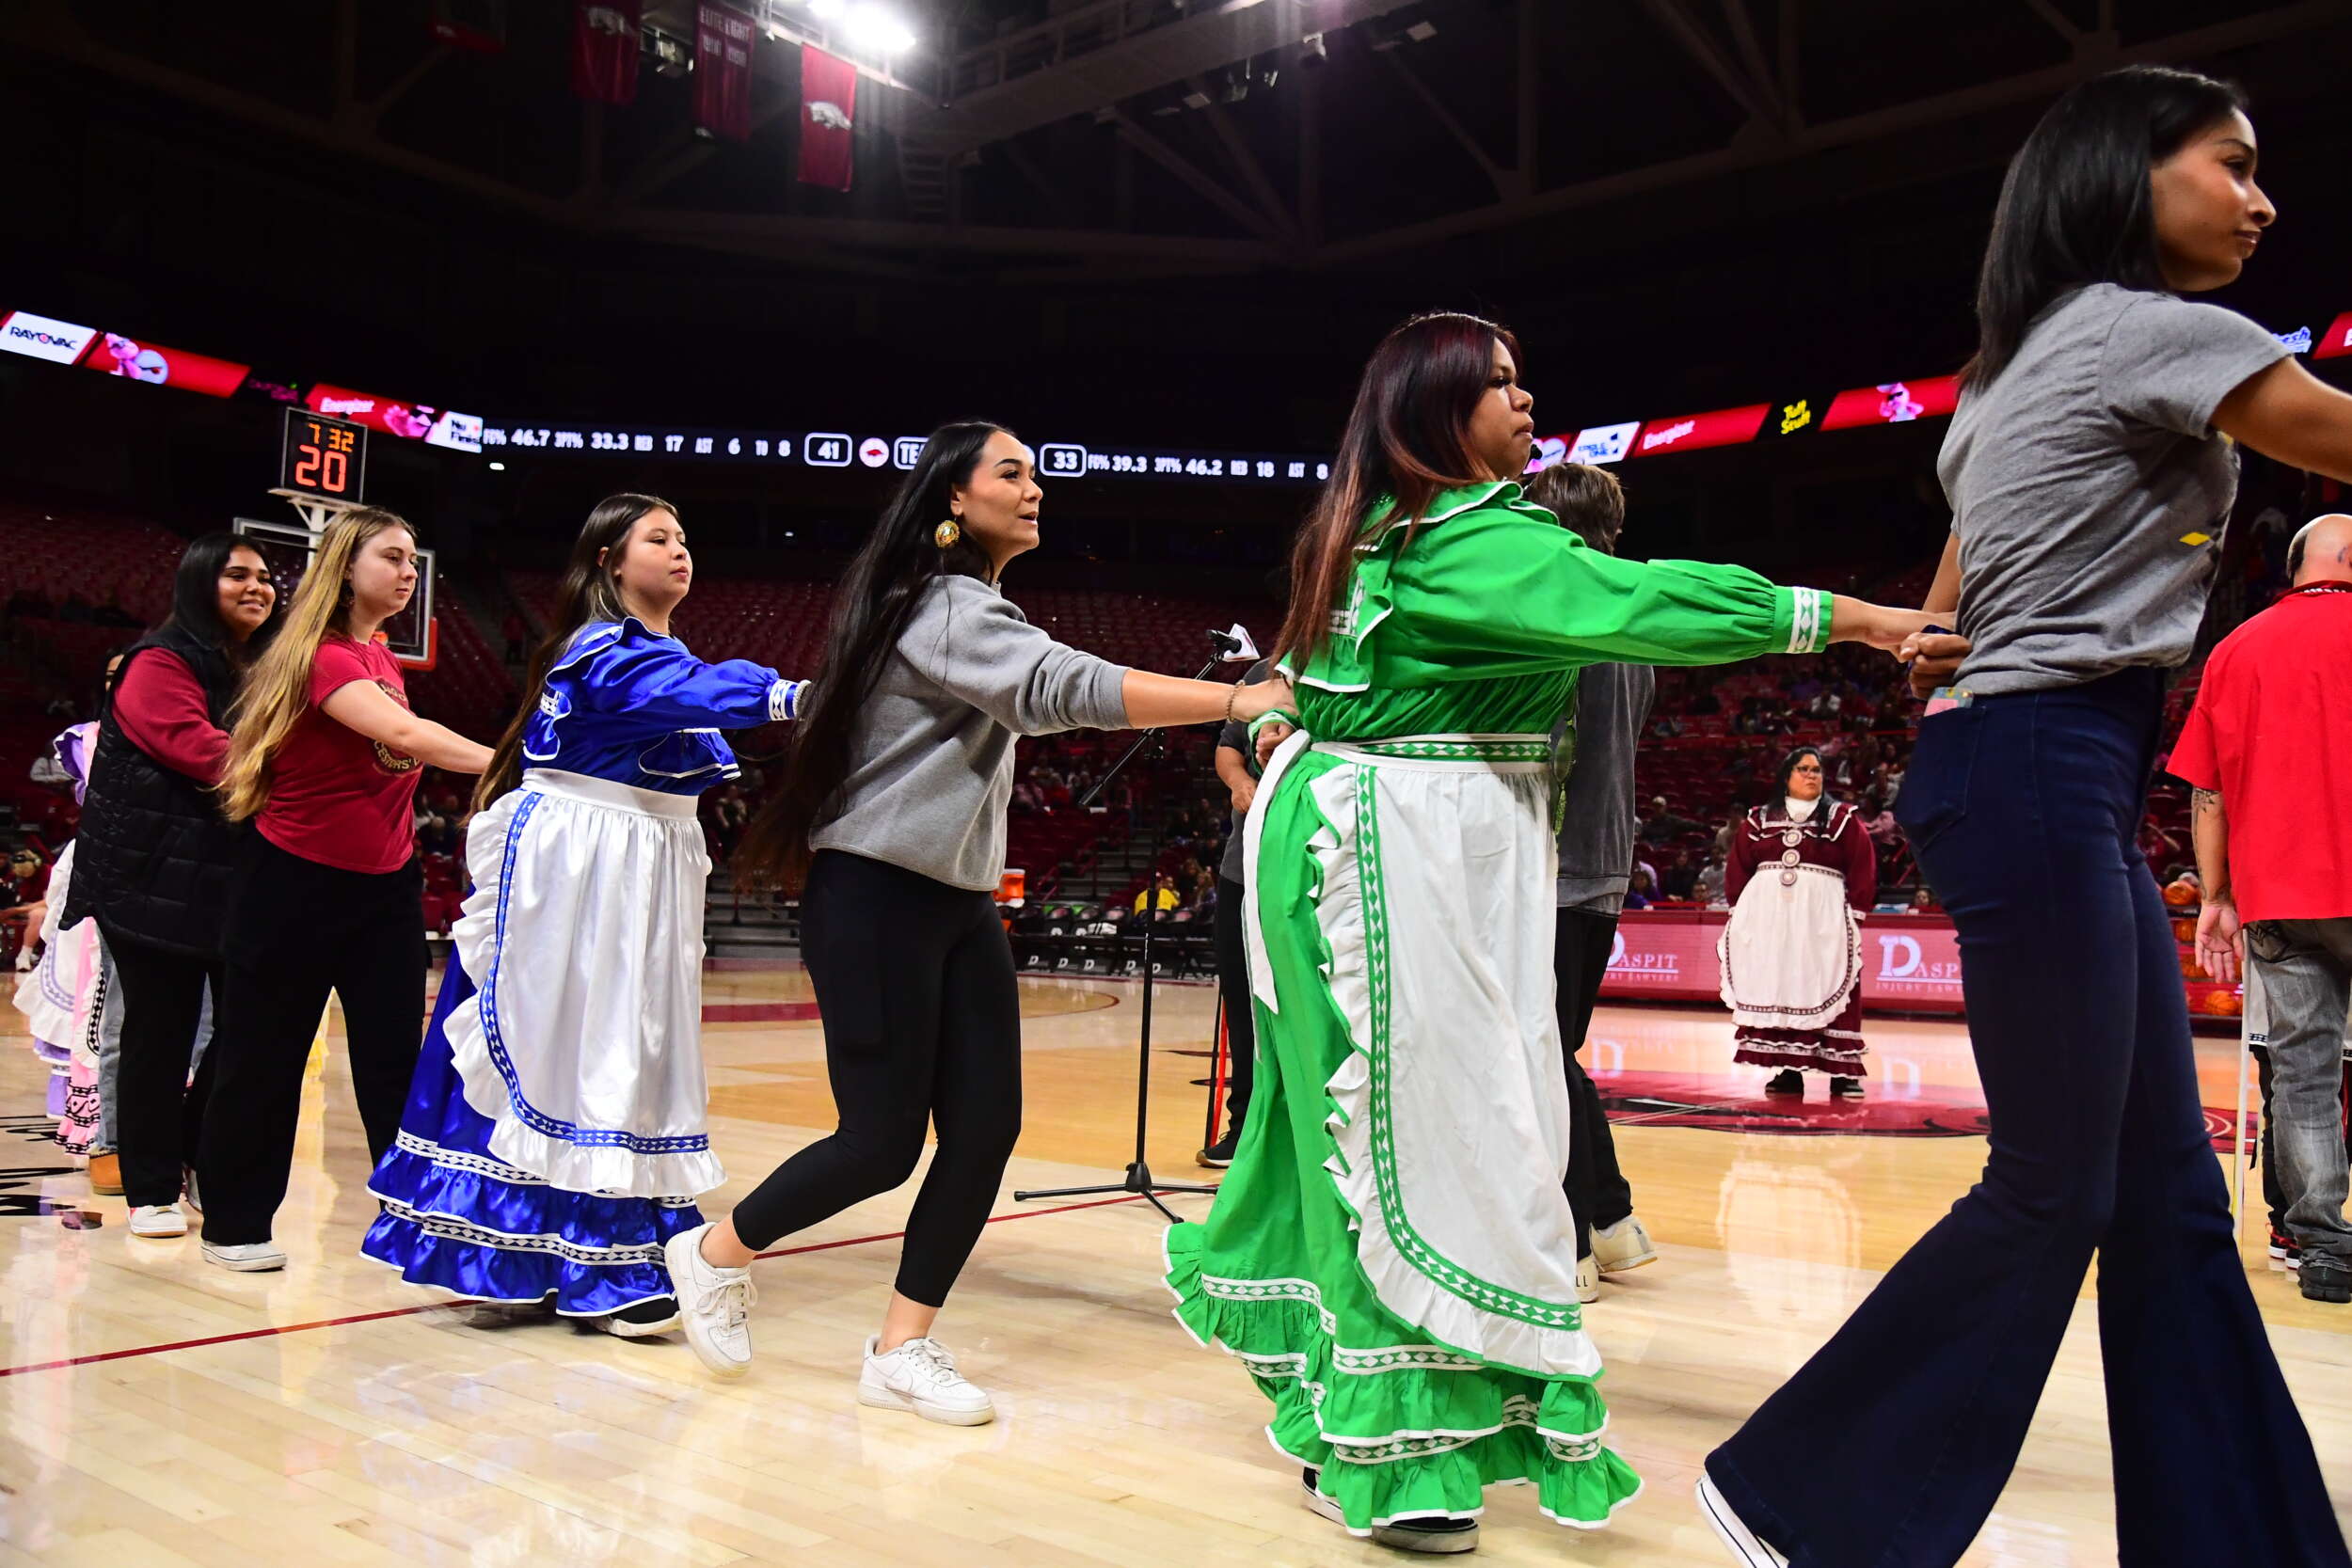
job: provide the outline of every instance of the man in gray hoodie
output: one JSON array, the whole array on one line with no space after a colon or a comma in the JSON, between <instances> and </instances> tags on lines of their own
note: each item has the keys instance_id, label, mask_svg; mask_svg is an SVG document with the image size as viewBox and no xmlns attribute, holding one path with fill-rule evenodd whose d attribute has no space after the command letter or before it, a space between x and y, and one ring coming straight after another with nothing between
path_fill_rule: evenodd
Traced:
<instances>
[{"instance_id":1,"label":"man in gray hoodie","mask_svg":"<svg viewBox=\"0 0 2352 1568\"><path fill-rule=\"evenodd\" d=\"M1578 1226L1580 1299L1597 1299L1600 1277L1654 1262L1657 1254L1633 1210L1631 1192L1618 1166L1613 1135L1596 1087L1579 1058L1615 939L1636 847L1634 752L1655 695L1655 673L1648 666L1604 664L1588 667L1579 676L1576 706L1562 721L1560 734L1574 740L1559 835L1555 1000L1573 1115L1565 1188ZM1549 510L1595 548L1613 554L1624 516L1624 495L1614 476L1596 466L1562 463L1541 471L1527 483L1528 498Z\"/></svg>"}]
</instances>

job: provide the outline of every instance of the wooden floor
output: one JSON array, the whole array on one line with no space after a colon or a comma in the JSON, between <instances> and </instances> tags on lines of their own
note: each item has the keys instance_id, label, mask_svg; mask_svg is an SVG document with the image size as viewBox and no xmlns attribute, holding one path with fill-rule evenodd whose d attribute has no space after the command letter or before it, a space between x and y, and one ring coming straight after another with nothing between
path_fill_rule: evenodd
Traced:
<instances>
[{"instance_id":1,"label":"wooden floor","mask_svg":"<svg viewBox=\"0 0 2352 1568\"><path fill-rule=\"evenodd\" d=\"M754 1373L732 1386L707 1378L680 1341L626 1342L560 1323L478 1332L355 1251L371 1207L363 1149L339 1051L313 1081L293 1191L278 1230L294 1261L282 1275L235 1275L201 1263L196 1242L133 1239L119 1200L89 1198L85 1178L40 1137L39 1069L20 1039L0 1042L0 1564L580 1564L1249 1565L1396 1562L1303 1511L1295 1476L1260 1435L1266 1407L1233 1362L1194 1347L1172 1322L1156 1274L1159 1223L1142 1205L1016 1205L1009 1189L1115 1179L1133 1127L1134 989L1119 982L1025 982L1027 1128L993 1224L939 1328L1002 1413L991 1427L949 1429L854 1404L855 1360L892 1278L905 1197L877 1199L787 1243L796 1253L760 1265ZM1874 1098L1859 1110L1813 1101L1801 1117L1756 1099L1757 1072L1732 1067L1724 1017L1701 1010L1606 1009L1588 1056L1620 1110L1619 1149L1663 1260L1611 1285L1586 1320L1608 1362L1613 1438L1650 1486L1610 1530L1583 1535L1545 1523L1524 1488L1491 1492L1481 1550L1488 1562L1706 1566L1724 1561L1688 1498L1698 1459L1832 1330L1883 1269L1971 1181L1983 1155L1963 1030L1953 1024L1873 1022ZM798 972L719 967L707 985L714 1139L734 1176L715 1211L830 1123L818 1033ZM2013 1481L1967 1563L1982 1568L2114 1561L2094 1318L2084 1304ZM2247 1266L2344 1515L2352 1506L2352 1310L2305 1304L2251 1245ZM1196 1172L1210 992L1162 990L1151 1161L1164 1175ZM2231 1042L2200 1041L2217 1130L2234 1101Z\"/></svg>"}]
</instances>

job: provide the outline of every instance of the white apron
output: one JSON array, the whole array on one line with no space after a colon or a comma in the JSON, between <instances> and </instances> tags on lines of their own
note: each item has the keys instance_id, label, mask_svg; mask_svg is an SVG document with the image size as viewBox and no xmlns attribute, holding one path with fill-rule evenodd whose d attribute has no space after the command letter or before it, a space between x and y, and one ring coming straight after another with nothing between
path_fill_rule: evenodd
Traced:
<instances>
[{"instance_id":1,"label":"white apron","mask_svg":"<svg viewBox=\"0 0 2352 1568\"><path fill-rule=\"evenodd\" d=\"M498 1159L566 1190L644 1197L696 1196L722 1185L724 1171L709 1147L700 1032L705 886L710 865L694 800L557 770L529 769L520 784L471 819L466 851L474 886L452 932L457 958L479 990L448 1017L445 1031L469 1105L496 1124L490 1146Z\"/></svg>"},{"instance_id":2,"label":"white apron","mask_svg":"<svg viewBox=\"0 0 2352 1568\"><path fill-rule=\"evenodd\" d=\"M1845 878L1835 869L1807 863L1793 866L1794 882L1784 885L1778 865L1768 863L1747 882L1720 937L1721 997L1741 1026L1804 1031L1823 1028L1845 1009L1859 985L1863 964L1859 921L1847 901Z\"/></svg>"}]
</instances>

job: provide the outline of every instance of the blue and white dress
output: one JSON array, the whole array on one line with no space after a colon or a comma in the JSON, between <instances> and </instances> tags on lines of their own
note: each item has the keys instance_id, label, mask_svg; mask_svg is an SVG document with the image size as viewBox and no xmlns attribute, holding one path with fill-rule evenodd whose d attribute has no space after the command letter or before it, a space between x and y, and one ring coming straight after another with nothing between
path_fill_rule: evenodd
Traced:
<instances>
[{"instance_id":1,"label":"blue and white dress","mask_svg":"<svg viewBox=\"0 0 2352 1568\"><path fill-rule=\"evenodd\" d=\"M702 662L679 641L629 619L583 626L548 674L523 738L523 781L471 819L466 847L471 887L398 1135L369 1185L385 1207L361 1243L365 1255L401 1269L405 1280L494 1302L536 1303L552 1294L560 1314L596 1317L672 1293L660 1249L669 1235L702 1223L693 1200L724 1180L709 1145L700 1034L705 884L710 867L695 797L739 771L721 732L795 717L806 686L750 661Z\"/></svg>"}]
</instances>

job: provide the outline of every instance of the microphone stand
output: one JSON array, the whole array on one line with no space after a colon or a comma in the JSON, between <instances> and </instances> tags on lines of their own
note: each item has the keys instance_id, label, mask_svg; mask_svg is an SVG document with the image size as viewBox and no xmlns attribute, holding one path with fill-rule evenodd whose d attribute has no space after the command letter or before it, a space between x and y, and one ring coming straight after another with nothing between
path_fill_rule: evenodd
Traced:
<instances>
[{"instance_id":1,"label":"microphone stand","mask_svg":"<svg viewBox=\"0 0 2352 1568\"><path fill-rule=\"evenodd\" d=\"M1151 1077L1151 1059L1154 978L1153 951L1155 927L1160 924L1156 884L1163 844L1164 814L1153 809L1150 837L1150 854L1145 883L1139 1051L1134 1156L1120 1182L1061 1189L1014 1191L1014 1201L1118 1194L1142 1196L1173 1224L1180 1217L1159 1199L1162 1193L1212 1194L1218 1190L1215 1184L1174 1183L1155 1180L1147 1163L1146 1150ZM1090 807L1117 777L1150 748L1155 757L1166 737L1164 727L1144 731L1096 784L1076 803L1079 810ZM1217 650L1194 678L1204 681L1240 645L1224 633L1209 633Z\"/></svg>"}]
</instances>

